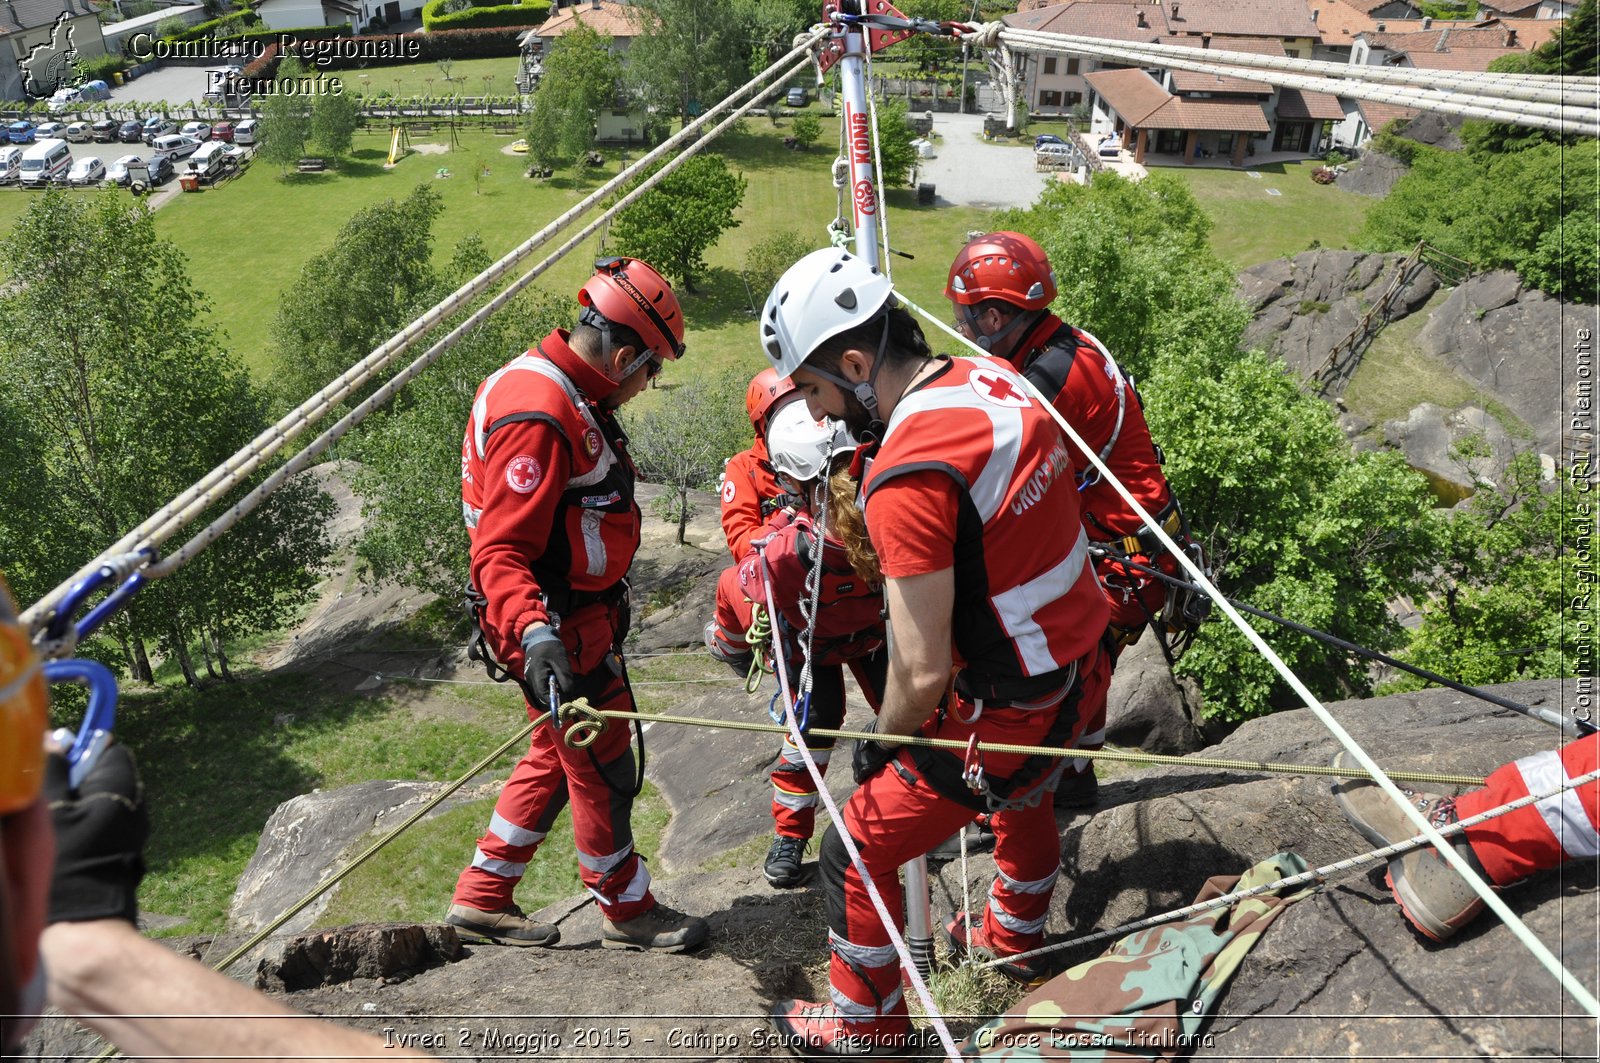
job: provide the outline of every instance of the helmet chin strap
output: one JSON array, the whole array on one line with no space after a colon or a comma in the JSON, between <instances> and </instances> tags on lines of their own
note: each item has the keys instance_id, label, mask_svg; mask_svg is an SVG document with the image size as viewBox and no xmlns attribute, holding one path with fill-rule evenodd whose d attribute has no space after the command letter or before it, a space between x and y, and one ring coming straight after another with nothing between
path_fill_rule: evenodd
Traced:
<instances>
[{"instance_id":1,"label":"helmet chin strap","mask_svg":"<svg viewBox=\"0 0 1600 1063\"><path fill-rule=\"evenodd\" d=\"M991 334L984 335L978 325L978 314L971 305L962 305L963 314L969 328L976 338L973 342L985 352L989 352L1000 342L1016 330L1025 326L1030 330L1044 315L1045 311L1032 311L1019 313L1000 329Z\"/></svg>"},{"instance_id":2,"label":"helmet chin strap","mask_svg":"<svg viewBox=\"0 0 1600 1063\"><path fill-rule=\"evenodd\" d=\"M890 318L886 312L883 316L883 327L873 365L865 381L853 383L838 375L809 364L805 367L817 375L851 393L866 410L869 417L868 432L879 437L885 424L879 414L879 404L875 382L884 364L884 358L889 336Z\"/></svg>"}]
</instances>

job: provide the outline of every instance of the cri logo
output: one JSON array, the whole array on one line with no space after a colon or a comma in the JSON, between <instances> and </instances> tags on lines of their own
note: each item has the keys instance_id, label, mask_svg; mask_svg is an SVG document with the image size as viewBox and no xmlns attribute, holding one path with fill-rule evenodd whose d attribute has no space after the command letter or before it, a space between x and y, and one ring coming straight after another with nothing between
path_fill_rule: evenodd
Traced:
<instances>
[{"instance_id":1,"label":"cri logo","mask_svg":"<svg viewBox=\"0 0 1600 1063\"><path fill-rule=\"evenodd\" d=\"M851 110L848 115L849 140L852 162L863 165L869 164L871 155L871 142L867 117L859 111Z\"/></svg>"},{"instance_id":2,"label":"cri logo","mask_svg":"<svg viewBox=\"0 0 1600 1063\"><path fill-rule=\"evenodd\" d=\"M542 479L542 467L536 458L526 454L519 454L508 462L505 468L505 478L510 489L517 493L524 494L530 493L538 486Z\"/></svg>"},{"instance_id":3,"label":"cri logo","mask_svg":"<svg viewBox=\"0 0 1600 1063\"><path fill-rule=\"evenodd\" d=\"M864 216L876 214L876 201L873 186L870 180L863 179L856 182L854 186L854 203L859 214Z\"/></svg>"}]
</instances>

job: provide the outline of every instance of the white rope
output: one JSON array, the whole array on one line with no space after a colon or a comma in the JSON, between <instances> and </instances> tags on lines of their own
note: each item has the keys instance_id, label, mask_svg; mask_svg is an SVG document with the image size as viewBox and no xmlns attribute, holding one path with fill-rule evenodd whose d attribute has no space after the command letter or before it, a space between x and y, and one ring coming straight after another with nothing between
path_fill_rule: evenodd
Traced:
<instances>
[{"instance_id":1,"label":"white rope","mask_svg":"<svg viewBox=\"0 0 1600 1063\"><path fill-rule=\"evenodd\" d=\"M417 340L466 303L488 291L516 265L644 169L670 153L780 69L789 77L787 66L826 34L820 28L749 82L577 204L408 325L335 380L274 424L23 612L19 620L35 631L73 584L94 572L109 556L161 545L245 479L354 391L384 369Z\"/></svg>"},{"instance_id":2,"label":"white rope","mask_svg":"<svg viewBox=\"0 0 1600 1063\"><path fill-rule=\"evenodd\" d=\"M1493 120L1569 134L1600 135L1600 113L1588 108L1577 108L1577 118L1562 117L1571 107L1499 100L1448 89L1442 91L1364 83L1359 80L1334 81L1326 78L1274 71L1244 73L1237 65L1204 61L1194 49L1165 46L1133 46L1091 38L1072 37L1007 28L999 36L1013 49L1057 54L1088 53L1138 65L1154 64L1176 69L1229 76L1244 76L1282 86L1456 115ZM1514 109L1499 105L1513 102L1521 103Z\"/></svg>"},{"instance_id":3,"label":"white rope","mask_svg":"<svg viewBox=\"0 0 1600 1063\"><path fill-rule=\"evenodd\" d=\"M738 108L697 142L688 147L559 246L555 251L459 324L400 373L297 454L179 550L148 570L154 580L169 575L190 561L280 487L288 479L303 470L348 431L389 400L397 392L574 248L711 144L714 139L769 96L781 90L783 80L805 66L804 60L789 67L774 83Z\"/></svg>"},{"instance_id":4,"label":"white rope","mask_svg":"<svg viewBox=\"0 0 1600 1063\"><path fill-rule=\"evenodd\" d=\"M917 994L949 1060L953 1063L960 1063L961 1058L954 1041L903 939L846 826L845 820L835 801L799 727L788 682L781 638L774 636L773 647L777 666L775 670L785 706L785 719L793 742L814 782L819 798L827 810L875 909L898 955L902 969ZM768 602L776 601L763 548L758 548L764 585Z\"/></svg>"},{"instance_id":5,"label":"white rope","mask_svg":"<svg viewBox=\"0 0 1600 1063\"><path fill-rule=\"evenodd\" d=\"M1231 905L1245 899L1319 881L1328 877L1407 853L1432 844L1424 835L1418 835L1400 842L1297 874L1115 927L998 960L985 962L985 967L1032 958L1112 938ZM1452 837L1472 827L1592 782L1600 781L1600 769L1540 793L1528 795L1439 829L1440 836Z\"/></svg>"},{"instance_id":6,"label":"white rope","mask_svg":"<svg viewBox=\"0 0 1600 1063\"><path fill-rule=\"evenodd\" d=\"M884 181L881 153L881 143L875 94L871 83L872 63L872 51L868 47L864 60L864 93L866 97L872 141L872 152L877 198L877 212L879 233L882 252L879 265L886 278L892 280L891 251L887 204L887 187Z\"/></svg>"},{"instance_id":7,"label":"white rope","mask_svg":"<svg viewBox=\"0 0 1600 1063\"><path fill-rule=\"evenodd\" d=\"M1587 1012L1600 1018L1600 1001L1582 985L1484 882L1411 804L1397 787L1270 646L1133 495L1075 429L1025 376L1021 377L1029 391L1117 493L1144 522L1144 529L1155 535L1201 589L1253 645L1332 734L1429 840L1438 846L1442 855L1561 985ZM897 292L900 301L981 357L991 356L945 323Z\"/></svg>"}]
</instances>

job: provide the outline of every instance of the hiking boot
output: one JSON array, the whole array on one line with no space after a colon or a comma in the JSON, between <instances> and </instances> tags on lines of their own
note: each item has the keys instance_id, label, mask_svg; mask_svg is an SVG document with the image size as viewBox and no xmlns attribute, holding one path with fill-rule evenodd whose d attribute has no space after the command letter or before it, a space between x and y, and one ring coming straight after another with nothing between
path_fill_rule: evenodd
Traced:
<instances>
[{"instance_id":1,"label":"hiking boot","mask_svg":"<svg viewBox=\"0 0 1600 1063\"><path fill-rule=\"evenodd\" d=\"M1098 806L1098 783L1093 763L1082 772L1073 772L1070 768L1062 775L1055 793L1053 805L1056 809L1079 811L1092 809Z\"/></svg>"},{"instance_id":2,"label":"hiking boot","mask_svg":"<svg viewBox=\"0 0 1600 1063\"><path fill-rule=\"evenodd\" d=\"M958 958L968 954L981 961L1000 959L1004 954L998 952L988 938L981 913L974 923L966 912L957 912L943 928L943 936L953 955ZM1041 984L1049 978L1049 968L1046 956L997 964L993 969L1020 984L1031 987Z\"/></svg>"},{"instance_id":3,"label":"hiking boot","mask_svg":"<svg viewBox=\"0 0 1600 1063\"><path fill-rule=\"evenodd\" d=\"M1446 941L1483 909L1485 903L1433 847L1416 849L1390 860L1385 879L1408 921L1432 941ZM1358 779L1336 784L1332 790L1345 816L1367 841L1377 847L1390 846L1421 833L1374 781ZM1435 829L1457 822L1454 799L1402 788L1402 793ZM1479 877L1489 880L1464 834L1448 839ZM1354 758L1343 752L1334 758L1334 768L1354 768Z\"/></svg>"},{"instance_id":4,"label":"hiking boot","mask_svg":"<svg viewBox=\"0 0 1600 1063\"><path fill-rule=\"evenodd\" d=\"M966 834L967 856L991 852L995 843L995 836L989 825L987 816L981 816L961 829ZM951 836L931 849L927 855L930 859L943 860L955 860L961 857L961 832Z\"/></svg>"},{"instance_id":5,"label":"hiking boot","mask_svg":"<svg viewBox=\"0 0 1600 1063\"><path fill-rule=\"evenodd\" d=\"M608 918L602 917L602 947L607 948L675 953L690 950L702 944L708 936L708 925L704 919L687 915L658 902L652 909L632 919L622 922L614 922Z\"/></svg>"},{"instance_id":6,"label":"hiking boot","mask_svg":"<svg viewBox=\"0 0 1600 1063\"><path fill-rule=\"evenodd\" d=\"M446 914L445 923L457 928L458 935L470 941L513 946L552 946L560 940L559 927L526 918L520 907L514 904L491 911L453 903Z\"/></svg>"},{"instance_id":7,"label":"hiking boot","mask_svg":"<svg viewBox=\"0 0 1600 1063\"><path fill-rule=\"evenodd\" d=\"M790 999L778 1002L768 1011L779 1033L797 1055L816 1058L852 1058L898 1056L911 1047L913 1031L906 1015L887 1016L868 1023L850 1023L839 1017L831 1005Z\"/></svg>"},{"instance_id":8,"label":"hiking boot","mask_svg":"<svg viewBox=\"0 0 1600 1063\"><path fill-rule=\"evenodd\" d=\"M707 650L713 658L727 665L740 678L746 678L754 662L754 654L747 649L743 651L732 650L722 642L717 622L713 620L706 623L704 630L704 639Z\"/></svg>"},{"instance_id":9,"label":"hiking boot","mask_svg":"<svg viewBox=\"0 0 1600 1063\"><path fill-rule=\"evenodd\" d=\"M806 839L778 835L774 839L765 858L764 873L769 885L777 889L791 889L801 885L805 877L802 867Z\"/></svg>"}]
</instances>

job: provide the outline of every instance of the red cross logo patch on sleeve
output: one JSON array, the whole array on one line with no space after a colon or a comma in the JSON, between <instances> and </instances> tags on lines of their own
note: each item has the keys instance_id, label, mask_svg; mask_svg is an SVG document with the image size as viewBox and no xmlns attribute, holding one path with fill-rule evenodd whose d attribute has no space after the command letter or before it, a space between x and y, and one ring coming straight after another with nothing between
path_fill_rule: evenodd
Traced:
<instances>
[{"instance_id":1,"label":"red cross logo patch on sleeve","mask_svg":"<svg viewBox=\"0 0 1600 1063\"><path fill-rule=\"evenodd\" d=\"M505 476L508 486L515 492L522 494L529 494L538 486L542 479L542 466L532 455L519 454L508 462L505 468Z\"/></svg>"},{"instance_id":2,"label":"red cross logo patch on sleeve","mask_svg":"<svg viewBox=\"0 0 1600 1063\"><path fill-rule=\"evenodd\" d=\"M992 404L1009 408L1021 408L1030 404L1028 395L1003 374L990 370L974 372L969 379L969 385L979 397Z\"/></svg>"}]
</instances>

